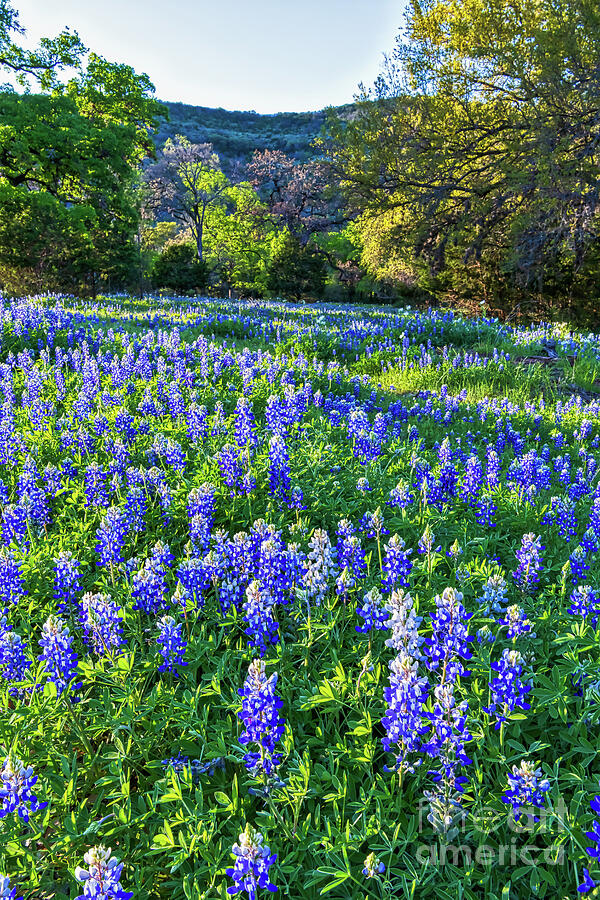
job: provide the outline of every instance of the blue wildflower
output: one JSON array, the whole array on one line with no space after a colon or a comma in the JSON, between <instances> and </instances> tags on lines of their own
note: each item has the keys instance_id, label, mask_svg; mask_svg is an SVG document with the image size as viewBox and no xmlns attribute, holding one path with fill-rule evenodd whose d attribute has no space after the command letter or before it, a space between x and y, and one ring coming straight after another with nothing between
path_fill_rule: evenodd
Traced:
<instances>
[{"instance_id":1,"label":"blue wildflower","mask_svg":"<svg viewBox=\"0 0 600 900\"><path fill-rule=\"evenodd\" d=\"M267 678L264 661L256 659L250 664L243 688L238 692L242 698L242 707L238 715L244 726L244 730L239 739L242 746L257 744L257 750L248 751L243 758L248 769L254 776L263 775L268 779L279 765L282 755L274 751L285 730L284 720L278 714L283 704L281 698L275 694L278 675L274 672Z\"/></svg>"},{"instance_id":2,"label":"blue wildflower","mask_svg":"<svg viewBox=\"0 0 600 900\"><path fill-rule=\"evenodd\" d=\"M87 592L82 598L80 606L80 618L84 632L84 639L98 656L112 655L125 643L122 634L122 622L123 610L105 594Z\"/></svg>"},{"instance_id":3,"label":"blue wildflower","mask_svg":"<svg viewBox=\"0 0 600 900\"><path fill-rule=\"evenodd\" d=\"M68 687L77 674L77 655L72 649L73 638L67 626L59 617L51 615L44 624L39 644L44 652L37 658L45 664L44 668L49 681L55 684L59 696L68 689L70 693L81 687L81 682Z\"/></svg>"},{"instance_id":4,"label":"blue wildflower","mask_svg":"<svg viewBox=\"0 0 600 900\"><path fill-rule=\"evenodd\" d=\"M518 819L527 812L522 812L523 807L533 807L540 808L544 806L545 800L543 794L549 790L550 786L549 780L542 776L541 768L536 768L536 764L530 761L522 760L519 766L513 764L512 772L507 775L508 787L502 797L503 802L511 805L515 818Z\"/></svg>"},{"instance_id":5,"label":"blue wildflower","mask_svg":"<svg viewBox=\"0 0 600 900\"><path fill-rule=\"evenodd\" d=\"M10 755L5 758L3 767L0 773L0 819L17 812L18 816L25 822L29 821L30 815L35 813L47 806L47 802L40 802L32 790L38 780L38 776L33 774L33 770L31 766L26 767L21 760Z\"/></svg>"},{"instance_id":6,"label":"blue wildflower","mask_svg":"<svg viewBox=\"0 0 600 900\"><path fill-rule=\"evenodd\" d=\"M100 845L92 848L83 855L86 868L76 867L75 872L75 877L83 886L83 894L78 896L75 900L130 900L133 896L133 892L125 891L120 882L123 867L123 863L111 855L111 849Z\"/></svg>"},{"instance_id":7,"label":"blue wildflower","mask_svg":"<svg viewBox=\"0 0 600 900\"><path fill-rule=\"evenodd\" d=\"M159 667L160 672L168 671L177 676L176 666L183 666L187 665L183 658L188 643L183 639L182 634L183 623L177 623L172 616L166 615L158 620L159 634L157 641L160 648L160 652L163 658L163 662Z\"/></svg>"},{"instance_id":8,"label":"blue wildflower","mask_svg":"<svg viewBox=\"0 0 600 900\"><path fill-rule=\"evenodd\" d=\"M239 843L233 843L232 852L236 859L233 867L226 870L227 875L233 879L235 884L227 888L227 893L231 895L244 891L248 894L248 900L257 900L259 890L265 889L271 892L277 892L277 887L270 881L269 870L277 858L277 854L272 854L269 847L264 845L263 835L247 823L245 830L239 836Z\"/></svg>"}]
</instances>

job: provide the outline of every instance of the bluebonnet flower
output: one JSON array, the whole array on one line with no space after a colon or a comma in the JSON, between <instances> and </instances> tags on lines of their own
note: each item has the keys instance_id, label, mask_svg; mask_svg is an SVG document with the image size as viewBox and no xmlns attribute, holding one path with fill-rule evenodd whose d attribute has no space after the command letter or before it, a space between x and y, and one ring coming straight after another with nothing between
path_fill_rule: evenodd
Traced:
<instances>
[{"instance_id":1,"label":"bluebonnet flower","mask_svg":"<svg viewBox=\"0 0 600 900\"><path fill-rule=\"evenodd\" d=\"M168 439L165 444L163 453L166 463L179 473L183 473L187 462L187 456L178 442L172 439Z\"/></svg>"},{"instance_id":2,"label":"bluebonnet flower","mask_svg":"<svg viewBox=\"0 0 600 900\"><path fill-rule=\"evenodd\" d=\"M248 471L243 476L239 485L240 493L244 496L250 495L256 486L256 479L252 472Z\"/></svg>"},{"instance_id":3,"label":"bluebonnet flower","mask_svg":"<svg viewBox=\"0 0 600 900\"><path fill-rule=\"evenodd\" d=\"M262 589L258 580L253 580L246 589L246 599L243 605L245 618L248 624L245 633L249 637L248 646L257 648L262 656L268 645L278 643L279 637L278 633L279 624L274 615L275 601L269 593Z\"/></svg>"},{"instance_id":4,"label":"bluebonnet flower","mask_svg":"<svg viewBox=\"0 0 600 900\"><path fill-rule=\"evenodd\" d=\"M337 593L347 598L348 591L355 586L358 580L362 579L366 570L365 553L361 545L360 539L354 534L354 528L348 520L344 519L339 522L337 533L338 539L335 550L337 565L342 571L337 584Z\"/></svg>"},{"instance_id":5,"label":"bluebonnet flower","mask_svg":"<svg viewBox=\"0 0 600 900\"><path fill-rule=\"evenodd\" d=\"M178 417L183 415L185 411L185 404L179 384L175 382L170 382L167 389L167 402L170 414L173 419L177 420Z\"/></svg>"},{"instance_id":6,"label":"bluebonnet flower","mask_svg":"<svg viewBox=\"0 0 600 900\"><path fill-rule=\"evenodd\" d=\"M537 764L523 759L519 766L513 764L511 773L507 774L508 786L501 798L504 803L511 805L514 817L518 820L522 815L527 814L527 810L523 811L523 807L533 807L540 808L544 806L545 800L543 794L550 789L550 781L542 775L541 769L536 767Z\"/></svg>"},{"instance_id":7,"label":"bluebonnet flower","mask_svg":"<svg viewBox=\"0 0 600 900\"><path fill-rule=\"evenodd\" d=\"M3 547L0 550L0 613L12 605L17 605L26 595L21 569L13 551Z\"/></svg>"},{"instance_id":8,"label":"bluebonnet flower","mask_svg":"<svg viewBox=\"0 0 600 900\"><path fill-rule=\"evenodd\" d=\"M62 475L60 470L56 465L49 464L44 468L43 477L46 492L52 496L56 496L62 485ZM3 501L7 502L8 498Z\"/></svg>"},{"instance_id":9,"label":"bluebonnet flower","mask_svg":"<svg viewBox=\"0 0 600 900\"><path fill-rule=\"evenodd\" d=\"M528 633L531 637L536 637L532 630L532 625L531 621L527 619L523 610L517 605L511 605L506 609L504 617L499 620L500 627L507 627L507 632L506 636L508 640L513 640Z\"/></svg>"},{"instance_id":10,"label":"bluebonnet flower","mask_svg":"<svg viewBox=\"0 0 600 900\"><path fill-rule=\"evenodd\" d=\"M134 600L133 609L142 611L148 614L155 614L165 607L167 589L163 573L148 559L140 570L134 574L132 582L132 596Z\"/></svg>"},{"instance_id":11,"label":"bluebonnet flower","mask_svg":"<svg viewBox=\"0 0 600 900\"><path fill-rule=\"evenodd\" d=\"M26 767L20 759L10 755L5 758L3 767L0 773L0 819L16 812L23 821L28 822L31 815L48 806L46 802L40 802L32 790L38 780L38 776L34 775L32 766Z\"/></svg>"},{"instance_id":12,"label":"bluebonnet flower","mask_svg":"<svg viewBox=\"0 0 600 900\"><path fill-rule=\"evenodd\" d=\"M96 462L92 462L86 468L84 474L84 488L86 496L86 508L95 507L108 507L107 474L105 470Z\"/></svg>"},{"instance_id":13,"label":"bluebonnet flower","mask_svg":"<svg viewBox=\"0 0 600 900\"><path fill-rule=\"evenodd\" d=\"M472 456L467 459L465 466L465 474L462 485L462 489L464 493L465 500L472 505L475 503L483 485L483 469L479 457Z\"/></svg>"},{"instance_id":14,"label":"bluebonnet flower","mask_svg":"<svg viewBox=\"0 0 600 900\"><path fill-rule=\"evenodd\" d=\"M127 522L123 511L117 507L110 507L96 533L98 541L96 551L100 558L100 565L112 569L120 564L123 560L122 553L127 533Z\"/></svg>"},{"instance_id":15,"label":"bluebonnet flower","mask_svg":"<svg viewBox=\"0 0 600 900\"><path fill-rule=\"evenodd\" d=\"M521 654L516 650L505 649L498 663L492 663L491 668L499 674L490 681L491 701L489 707L483 707L484 711L491 716L495 716L495 729L508 720L508 717L517 707L527 711L531 706L524 700L531 688L521 680L524 660Z\"/></svg>"},{"instance_id":16,"label":"bluebonnet flower","mask_svg":"<svg viewBox=\"0 0 600 900\"><path fill-rule=\"evenodd\" d=\"M463 551L457 539L456 539L451 546L446 552L447 555L450 559L455 560L461 555Z\"/></svg>"},{"instance_id":17,"label":"bluebonnet flower","mask_svg":"<svg viewBox=\"0 0 600 900\"><path fill-rule=\"evenodd\" d=\"M384 576L382 582L387 588L393 589L398 586L409 587L409 577L413 567L413 563L409 558L413 550L405 550L405 541L396 534L389 539L385 547L385 553L383 563Z\"/></svg>"},{"instance_id":18,"label":"bluebonnet flower","mask_svg":"<svg viewBox=\"0 0 600 900\"><path fill-rule=\"evenodd\" d=\"M491 490L499 486L500 482L501 462L497 451L490 447L488 447L486 455L486 479L488 488Z\"/></svg>"},{"instance_id":19,"label":"bluebonnet flower","mask_svg":"<svg viewBox=\"0 0 600 900\"><path fill-rule=\"evenodd\" d=\"M308 509L304 503L303 490L298 486L293 486L291 489L288 504L291 509L302 510Z\"/></svg>"},{"instance_id":20,"label":"bluebonnet flower","mask_svg":"<svg viewBox=\"0 0 600 900\"><path fill-rule=\"evenodd\" d=\"M487 624L477 630L476 635L477 642L481 644L484 643L493 643L495 640L495 635Z\"/></svg>"},{"instance_id":21,"label":"bluebonnet flower","mask_svg":"<svg viewBox=\"0 0 600 900\"><path fill-rule=\"evenodd\" d=\"M592 589L589 585L579 585L572 593L570 598L571 604L567 612L576 615L580 615L585 619L589 619L593 628L596 628L600 615L600 599L596 591Z\"/></svg>"},{"instance_id":22,"label":"bluebonnet flower","mask_svg":"<svg viewBox=\"0 0 600 900\"><path fill-rule=\"evenodd\" d=\"M433 711L425 714L431 723L428 739L423 745L423 750L433 758L440 758L442 765L442 773L450 782L452 787L461 790L462 784L466 779L456 777L455 772L458 763L466 765L472 761L464 753L464 746L471 738L466 728L467 701L456 703L455 692L455 682L446 681L434 687L434 700ZM440 776L434 779L439 780Z\"/></svg>"},{"instance_id":23,"label":"bluebonnet flower","mask_svg":"<svg viewBox=\"0 0 600 900\"><path fill-rule=\"evenodd\" d=\"M581 545L586 552L591 553L596 553L600 548L600 541L593 529L589 528L584 533L581 541Z\"/></svg>"},{"instance_id":24,"label":"bluebonnet flower","mask_svg":"<svg viewBox=\"0 0 600 900\"><path fill-rule=\"evenodd\" d=\"M80 565L71 551L62 551L55 560L54 598L58 603L58 611L62 613L70 612L77 599L78 594L81 588L81 578Z\"/></svg>"},{"instance_id":25,"label":"bluebonnet flower","mask_svg":"<svg viewBox=\"0 0 600 900\"><path fill-rule=\"evenodd\" d=\"M594 819L592 823L591 830L585 832L586 836L593 842L594 846L585 848L587 853L598 864L600 858L600 796L595 796L590 803L591 809L599 818ZM584 881L578 888L579 893L586 893L594 889L598 886L591 877L588 869L583 867Z\"/></svg>"},{"instance_id":26,"label":"bluebonnet flower","mask_svg":"<svg viewBox=\"0 0 600 900\"><path fill-rule=\"evenodd\" d=\"M234 866L226 870L227 874L234 880L235 884L227 888L228 894L232 895L245 891L248 895L248 900L257 900L259 890L277 891L276 886L270 881L269 870L277 858L277 854L272 854L269 847L264 845L264 839L262 834L247 824L245 830L239 836L239 843L234 843L232 850L233 854L236 858Z\"/></svg>"},{"instance_id":27,"label":"bluebonnet flower","mask_svg":"<svg viewBox=\"0 0 600 900\"><path fill-rule=\"evenodd\" d=\"M476 511L476 520L479 525L483 527L495 527L496 525L495 517L498 510L497 504L489 497L483 497L477 501L475 505Z\"/></svg>"},{"instance_id":28,"label":"bluebonnet flower","mask_svg":"<svg viewBox=\"0 0 600 900\"><path fill-rule=\"evenodd\" d=\"M381 604L381 594L377 588L373 588L364 595L362 606L357 608L357 614L364 620L362 625L355 626L356 631L360 633L367 633L373 630L385 630L387 621L387 615Z\"/></svg>"},{"instance_id":29,"label":"bluebonnet flower","mask_svg":"<svg viewBox=\"0 0 600 900\"><path fill-rule=\"evenodd\" d=\"M256 432L256 423L250 401L244 397L239 397L236 405L235 414L235 435L238 446L242 448L247 447L249 449L257 443Z\"/></svg>"},{"instance_id":30,"label":"bluebonnet flower","mask_svg":"<svg viewBox=\"0 0 600 900\"><path fill-rule=\"evenodd\" d=\"M160 648L160 652L163 658L163 662L159 667L160 672L168 671L177 676L176 666L183 666L187 665L183 658L188 643L183 639L182 634L183 623L177 623L172 616L166 615L158 620L159 634L157 641Z\"/></svg>"},{"instance_id":31,"label":"bluebonnet flower","mask_svg":"<svg viewBox=\"0 0 600 900\"><path fill-rule=\"evenodd\" d=\"M78 896L75 900L130 900L133 896L133 892L124 891L120 881L123 867L123 863L111 855L111 849L100 845L92 848L83 855L86 868L76 867L75 872L75 877L83 886L83 894Z\"/></svg>"},{"instance_id":32,"label":"bluebonnet flower","mask_svg":"<svg viewBox=\"0 0 600 900\"><path fill-rule=\"evenodd\" d=\"M192 759L179 753L177 756L162 760L162 764L167 770L171 769L180 776L187 769L189 769L192 781L195 784L199 783L201 775L206 774L210 776L214 775L217 768L222 769L226 766L222 757L216 757L203 763L200 759Z\"/></svg>"},{"instance_id":33,"label":"bluebonnet flower","mask_svg":"<svg viewBox=\"0 0 600 900\"><path fill-rule=\"evenodd\" d=\"M249 666L248 673L243 686L238 692L242 698L242 707L238 715L244 726L244 730L239 739L242 746L257 745L257 749L248 751L244 757L245 766L255 776L263 776L268 780L281 762L281 754L276 753L275 749L285 730L285 722L278 714L283 704L281 699L275 693L278 677L276 672L267 677L264 662L256 658Z\"/></svg>"},{"instance_id":34,"label":"bluebonnet flower","mask_svg":"<svg viewBox=\"0 0 600 900\"><path fill-rule=\"evenodd\" d=\"M148 498L145 490L140 486L133 485L129 491L126 498L123 512L125 517L127 530L132 533L138 534L146 530L146 516L148 508Z\"/></svg>"},{"instance_id":35,"label":"bluebonnet flower","mask_svg":"<svg viewBox=\"0 0 600 900\"><path fill-rule=\"evenodd\" d=\"M223 403L220 401L216 401L211 430L211 435L215 436L219 434L226 433L227 429L225 418Z\"/></svg>"},{"instance_id":36,"label":"bluebonnet flower","mask_svg":"<svg viewBox=\"0 0 600 900\"><path fill-rule=\"evenodd\" d=\"M356 487L359 492L364 493L368 492L372 490L366 477L360 477L357 482Z\"/></svg>"},{"instance_id":37,"label":"bluebonnet flower","mask_svg":"<svg viewBox=\"0 0 600 900\"><path fill-rule=\"evenodd\" d=\"M555 523L558 527L559 535L569 540L576 536L578 524L576 512L575 504L571 499L560 496L555 496L551 498L549 511L545 515L543 519L543 523Z\"/></svg>"},{"instance_id":38,"label":"bluebonnet flower","mask_svg":"<svg viewBox=\"0 0 600 900\"><path fill-rule=\"evenodd\" d=\"M369 878L374 878L384 873L386 868L384 863L372 852L366 858L364 862L364 866L362 870L362 874Z\"/></svg>"},{"instance_id":39,"label":"bluebonnet flower","mask_svg":"<svg viewBox=\"0 0 600 900\"><path fill-rule=\"evenodd\" d=\"M11 888L10 884L10 880L8 876L4 875L0 875L0 900L22 900L22 898L16 898L16 888Z\"/></svg>"},{"instance_id":40,"label":"bluebonnet flower","mask_svg":"<svg viewBox=\"0 0 600 900\"><path fill-rule=\"evenodd\" d=\"M15 632L9 630L6 623L6 619L0 617L0 676L10 684L24 680L31 665L27 655L27 647L21 636Z\"/></svg>"},{"instance_id":41,"label":"bluebonnet flower","mask_svg":"<svg viewBox=\"0 0 600 900\"><path fill-rule=\"evenodd\" d=\"M208 426L208 414L206 406L192 403L187 411L186 418L187 431L190 442L194 445L198 445L202 443L206 437Z\"/></svg>"},{"instance_id":42,"label":"bluebonnet flower","mask_svg":"<svg viewBox=\"0 0 600 900\"><path fill-rule=\"evenodd\" d=\"M49 681L55 684L59 696L66 690L75 691L81 687L81 683L74 684L69 688L70 682L77 676L77 655L72 649L73 637L65 623L59 617L51 615L44 624L39 644L44 652L37 658L45 664L44 668Z\"/></svg>"},{"instance_id":43,"label":"bluebonnet flower","mask_svg":"<svg viewBox=\"0 0 600 900\"><path fill-rule=\"evenodd\" d=\"M464 596L451 587L446 587L441 595L435 597L436 609L431 618L432 624L432 636L425 643L428 670L435 670L441 666L446 680L467 674L459 661L459 657L467 660L471 658L469 643L472 639L468 634L467 623L472 614L468 614L462 602Z\"/></svg>"},{"instance_id":44,"label":"bluebonnet flower","mask_svg":"<svg viewBox=\"0 0 600 900\"><path fill-rule=\"evenodd\" d=\"M188 599L193 603L195 607L200 608L204 606L205 599L203 595L210 583L210 578L202 560L196 557L183 559L177 571L177 575Z\"/></svg>"},{"instance_id":45,"label":"bluebonnet flower","mask_svg":"<svg viewBox=\"0 0 600 900\"><path fill-rule=\"evenodd\" d=\"M275 395L270 395L267 401L265 412L265 419L267 426L273 433L284 437L288 430L288 409L285 402L279 397Z\"/></svg>"},{"instance_id":46,"label":"bluebonnet flower","mask_svg":"<svg viewBox=\"0 0 600 900\"><path fill-rule=\"evenodd\" d=\"M542 550L544 549L541 543L541 538L532 533L528 533L523 536L520 548L515 553L520 564L513 574L513 576L518 585L525 591L529 591L533 590L539 581L541 571L543 567L542 558Z\"/></svg>"},{"instance_id":47,"label":"bluebonnet flower","mask_svg":"<svg viewBox=\"0 0 600 900\"><path fill-rule=\"evenodd\" d=\"M406 509L410 504L414 502L414 495L410 491L410 485L404 481L399 481L395 488L390 491L389 498L386 502L391 506L396 507L402 510Z\"/></svg>"},{"instance_id":48,"label":"bluebonnet flower","mask_svg":"<svg viewBox=\"0 0 600 900\"><path fill-rule=\"evenodd\" d=\"M419 748L422 734L427 730L423 726L423 705L426 699L427 679L418 677L418 662L403 648L399 653L390 663L390 686L384 689L384 700L388 703L385 715L381 722L387 733L381 740L385 751L396 753L396 760L392 770L412 771L413 767L408 760L409 754Z\"/></svg>"},{"instance_id":49,"label":"bluebonnet flower","mask_svg":"<svg viewBox=\"0 0 600 900\"><path fill-rule=\"evenodd\" d=\"M309 543L309 552L307 557L308 569L304 581L309 599L314 599L318 605L322 602L329 588L329 578L336 573L336 565L333 558L331 543L327 532L322 529L315 529Z\"/></svg>"},{"instance_id":50,"label":"bluebonnet flower","mask_svg":"<svg viewBox=\"0 0 600 900\"><path fill-rule=\"evenodd\" d=\"M384 608L389 614L389 618L386 623L387 628L391 631L391 635L385 642L385 646L393 649L398 653L403 650L414 659L418 660L422 658L421 647L425 638L418 633L418 628L422 621L422 617L417 616L414 607L412 597L401 589L394 590Z\"/></svg>"},{"instance_id":51,"label":"bluebonnet flower","mask_svg":"<svg viewBox=\"0 0 600 900\"><path fill-rule=\"evenodd\" d=\"M374 512L366 512L363 516L359 524L359 529L367 534L367 536L379 540L381 536L390 533L384 524L384 519L380 508L378 507Z\"/></svg>"},{"instance_id":52,"label":"bluebonnet flower","mask_svg":"<svg viewBox=\"0 0 600 900\"><path fill-rule=\"evenodd\" d=\"M296 575L290 567L291 559L278 533L261 541L258 554L255 554L259 582L262 590L266 591L277 603L285 603L289 602L293 585L296 579Z\"/></svg>"},{"instance_id":53,"label":"bluebonnet flower","mask_svg":"<svg viewBox=\"0 0 600 900\"><path fill-rule=\"evenodd\" d=\"M88 592L82 596L80 607L80 618L84 632L84 639L98 656L112 655L116 651L125 643L122 634L122 620L123 610L105 594Z\"/></svg>"},{"instance_id":54,"label":"bluebonnet flower","mask_svg":"<svg viewBox=\"0 0 600 900\"><path fill-rule=\"evenodd\" d=\"M190 525L190 536L195 552L203 552L208 548L214 523L215 511L215 486L209 483L205 483L192 490L188 496L187 508Z\"/></svg>"},{"instance_id":55,"label":"bluebonnet flower","mask_svg":"<svg viewBox=\"0 0 600 900\"><path fill-rule=\"evenodd\" d=\"M174 561L174 556L170 549L169 545L161 541L157 541L152 549L149 557L147 563L155 572L162 576L166 575Z\"/></svg>"},{"instance_id":56,"label":"bluebonnet flower","mask_svg":"<svg viewBox=\"0 0 600 900\"><path fill-rule=\"evenodd\" d=\"M241 490L244 474L240 453L232 444L228 443L222 447L217 456L217 459L222 477L227 487L229 487L231 497L235 496L237 492Z\"/></svg>"},{"instance_id":57,"label":"bluebonnet flower","mask_svg":"<svg viewBox=\"0 0 600 900\"><path fill-rule=\"evenodd\" d=\"M506 592L507 588L507 582L501 575L496 574L489 577L483 585L483 595L476 600L480 604L482 615L487 616L501 612L505 603L507 602Z\"/></svg>"},{"instance_id":58,"label":"bluebonnet flower","mask_svg":"<svg viewBox=\"0 0 600 900\"><path fill-rule=\"evenodd\" d=\"M27 548L30 544L27 509L23 505L17 504L7 504L2 511L2 539L4 544L8 545L14 542L19 548Z\"/></svg>"},{"instance_id":59,"label":"bluebonnet flower","mask_svg":"<svg viewBox=\"0 0 600 900\"><path fill-rule=\"evenodd\" d=\"M435 535L428 525L427 525L421 537L418 542L418 552L427 556L430 557L433 552L440 552L441 546L434 549Z\"/></svg>"},{"instance_id":60,"label":"bluebonnet flower","mask_svg":"<svg viewBox=\"0 0 600 900\"><path fill-rule=\"evenodd\" d=\"M582 871L584 880L577 888L578 892L583 893L587 893L590 891L595 889L598 885L591 877L589 869L586 867L582 867ZM599 825L599 832L597 838L600 841L600 822ZM595 820L596 822L599 820Z\"/></svg>"},{"instance_id":61,"label":"bluebonnet flower","mask_svg":"<svg viewBox=\"0 0 600 900\"><path fill-rule=\"evenodd\" d=\"M268 452L269 458L269 466L270 492L273 496L278 495L287 498L291 483L290 474L289 453L284 439L279 435L275 435L270 439Z\"/></svg>"},{"instance_id":62,"label":"bluebonnet flower","mask_svg":"<svg viewBox=\"0 0 600 900\"><path fill-rule=\"evenodd\" d=\"M586 578L586 572L590 570L590 565L588 561L586 552L582 546L578 545L569 556L569 561L572 578L572 583L575 585Z\"/></svg>"},{"instance_id":63,"label":"bluebonnet flower","mask_svg":"<svg viewBox=\"0 0 600 900\"><path fill-rule=\"evenodd\" d=\"M590 509L588 528L590 528L598 539L600 539L600 497L596 497L594 500Z\"/></svg>"},{"instance_id":64,"label":"bluebonnet flower","mask_svg":"<svg viewBox=\"0 0 600 900\"><path fill-rule=\"evenodd\" d=\"M169 524L170 520L169 511L172 501L172 492L166 481L165 472L155 466L146 471L146 476L149 484L161 507L164 523Z\"/></svg>"}]
</instances>

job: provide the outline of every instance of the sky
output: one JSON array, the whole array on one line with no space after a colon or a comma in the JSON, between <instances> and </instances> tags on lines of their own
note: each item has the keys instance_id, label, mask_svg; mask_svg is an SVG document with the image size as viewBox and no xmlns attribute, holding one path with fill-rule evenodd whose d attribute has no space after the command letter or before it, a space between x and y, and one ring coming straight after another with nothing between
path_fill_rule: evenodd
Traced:
<instances>
[{"instance_id":1,"label":"sky","mask_svg":"<svg viewBox=\"0 0 600 900\"><path fill-rule=\"evenodd\" d=\"M271 113L281 111L308 111L352 101L360 82L370 87L380 70L384 52L389 52L403 23L403 0L213 0L32 0L12 0L27 33L27 45L36 43L40 36L54 36L66 26L77 32L85 45L111 61L124 62L149 75L161 100L181 101L195 105Z\"/></svg>"}]
</instances>

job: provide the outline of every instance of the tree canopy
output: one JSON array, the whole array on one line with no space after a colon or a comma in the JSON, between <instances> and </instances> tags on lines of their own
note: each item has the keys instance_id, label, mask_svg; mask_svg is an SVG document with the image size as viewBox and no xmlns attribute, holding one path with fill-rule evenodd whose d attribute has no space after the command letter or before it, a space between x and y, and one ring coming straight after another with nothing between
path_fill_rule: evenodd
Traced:
<instances>
[{"instance_id":1,"label":"tree canopy","mask_svg":"<svg viewBox=\"0 0 600 900\"><path fill-rule=\"evenodd\" d=\"M436 0L410 0L407 26L374 89L364 95L353 120L330 122L333 167L345 188L349 204L360 217L365 238L371 245L367 260L376 273L383 268L410 279L419 271L431 279L450 270L492 268L498 280L540 290L564 289L578 276L583 278L591 255L597 252L597 227L600 186L599 128L600 118L600 9L594 0Z\"/></svg>"},{"instance_id":2,"label":"tree canopy","mask_svg":"<svg viewBox=\"0 0 600 900\"><path fill-rule=\"evenodd\" d=\"M22 32L15 12L8 2L0 3L0 66L16 75L23 85L34 79L42 93L18 92L8 85L0 93L0 276L6 288L37 290L57 288L79 289L82 284L94 291L100 278L123 283L132 268L138 219L137 183L140 160L154 151L150 134L163 110L153 98L153 87L146 75L137 75L130 66L110 62L93 53L83 62L84 49L76 35L66 31L56 39L42 41L39 51L24 51L11 39ZM76 68L75 74L61 83L58 72L67 67Z\"/></svg>"}]
</instances>

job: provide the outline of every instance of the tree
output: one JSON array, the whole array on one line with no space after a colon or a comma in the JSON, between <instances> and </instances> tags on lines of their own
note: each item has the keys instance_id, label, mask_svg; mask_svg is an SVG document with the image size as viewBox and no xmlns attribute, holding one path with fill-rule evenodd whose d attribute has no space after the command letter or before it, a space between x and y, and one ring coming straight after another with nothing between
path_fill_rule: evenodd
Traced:
<instances>
[{"instance_id":1,"label":"tree","mask_svg":"<svg viewBox=\"0 0 600 900\"><path fill-rule=\"evenodd\" d=\"M460 267L493 268L498 279L535 288L566 291L596 246L600 190L600 40L600 8L595 0L513 0L509 3L496 0L410 0L406 39L400 38L385 71L372 92L364 97L353 120L330 122L331 159L351 207L360 214L364 234L378 230L388 249L380 255L390 266L390 251L396 258L395 268L409 276L430 274L436 276L452 267L460 278Z\"/></svg>"},{"instance_id":2,"label":"tree","mask_svg":"<svg viewBox=\"0 0 600 900\"><path fill-rule=\"evenodd\" d=\"M50 89L56 85L58 72L65 68L78 66L85 49L76 33L65 30L55 39L43 38L38 48L33 50L23 49L12 38L16 35L23 35L24 31L19 22L18 14L9 0L0 0L0 69L6 70L15 77L18 84L26 88L32 79L37 82L42 89Z\"/></svg>"},{"instance_id":3,"label":"tree","mask_svg":"<svg viewBox=\"0 0 600 900\"><path fill-rule=\"evenodd\" d=\"M323 292L326 276L324 259L311 245L303 245L291 232L281 231L275 241L266 281L267 290L279 296L292 296L298 299L305 295L318 296Z\"/></svg>"},{"instance_id":4,"label":"tree","mask_svg":"<svg viewBox=\"0 0 600 900\"><path fill-rule=\"evenodd\" d=\"M100 279L120 287L128 280L136 259L135 239L139 215L135 184L139 159L150 150L148 129L154 127L163 108L151 97L152 89L146 75L138 76L128 67L110 63L92 54L87 68L65 85L54 84L52 94L17 93L9 89L0 92L0 264L4 284L16 289L21 271L26 284L44 275L47 288L78 290L83 283L95 294ZM13 226L15 221L21 222L21 232Z\"/></svg>"},{"instance_id":5,"label":"tree","mask_svg":"<svg viewBox=\"0 0 600 900\"><path fill-rule=\"evenodd\" d=\"M194 245L182 243L172 243L164 249L154 262L151 274L154 285L158 288L165 288L180 293L200 290L206 286L208 273L206 265L199 260Z\"/></svg>"},{"instance_id":6,"label":"tree","mask_svg":"<svg viewBox=\"0 0 600 900\"><path fill-rule=\"evenodd\" d=\"M247 168L249 180L265 204L269 213L278 224L286 229L305 245L314 234L321 233L344 224L347 220L341 209L338 196L331 181L329 168L320 160L301 163L279 150L256 151Z\"/></svg>"},{"instance_id":7,"label":"tree","mask_svg":"<svg viewBox=\"0 0 600 900\"><path fill-rule=\"evenodd\" d=\"M80 113L87 121L105 128L117 127L128 136L128 144L126 161L129 166L138 166L145 157L155 158L155 148L150 134L158 125L160 119L166 116L166 107L153 98L154 87L146 73L137 74L129 65L111 62L92 52L88 58L86 68L56 91L73 99Z\"/></svg>"},{"instance_id":8,"label":"tree","mask_svg":"<svg viewBox=\"0 0 600 900\"><path fill-rule=\"evenodd\" d=\"M226 285L242 292L262 295L266 290L267 273L273 245L273 225L255 191L249 183L243 182L229 188L227 192L227 207L221 205L212 209L210 213L210 233L207 249L207 260L214 271L219 273Z\"/></svg>"},{"instance_id":9,"label":"tree","mask_svg":"<svg viewBox=\"0 0 600 900\"><path fill-rule=\"evenodd\" d=\"M180 135L174 140L167 141L156 162L145 170L145 180L149 193L148 206L156 212L161 211L169 215L186 227L191 229L200 262L204 259L204 248L207 214L212 209L225 204L230 181L218 167L218 157L214 153L211 144L193 144Z\"/></svg>"}]
</instances>

